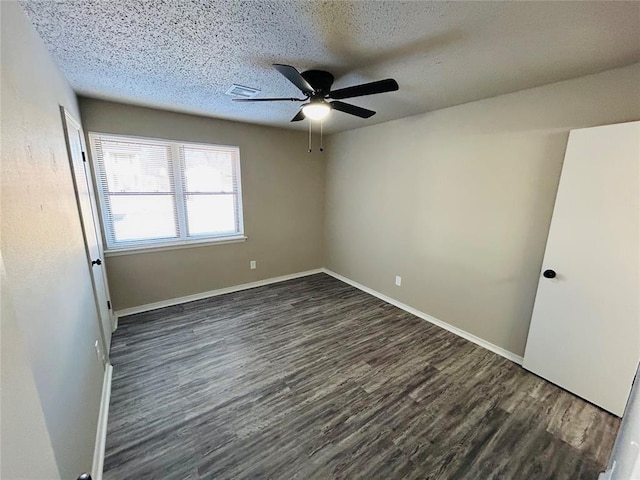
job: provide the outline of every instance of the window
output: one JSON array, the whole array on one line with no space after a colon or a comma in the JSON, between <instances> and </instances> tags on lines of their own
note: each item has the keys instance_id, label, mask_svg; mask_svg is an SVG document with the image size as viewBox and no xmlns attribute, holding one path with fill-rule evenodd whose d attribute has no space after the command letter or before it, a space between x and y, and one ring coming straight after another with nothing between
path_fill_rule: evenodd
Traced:
<instances>
[{"instance_id":1,"label":"window","mask_svg":"<svg viewBox=\"0 0 640 480\"><path fill-rule=\"evenodd\" d=\"M168 141L90 133L90 137L107 246L111 250L243 238L242 203L240 180L239 149L235 147L172 142Z\"/></svg>"}]
</instances>

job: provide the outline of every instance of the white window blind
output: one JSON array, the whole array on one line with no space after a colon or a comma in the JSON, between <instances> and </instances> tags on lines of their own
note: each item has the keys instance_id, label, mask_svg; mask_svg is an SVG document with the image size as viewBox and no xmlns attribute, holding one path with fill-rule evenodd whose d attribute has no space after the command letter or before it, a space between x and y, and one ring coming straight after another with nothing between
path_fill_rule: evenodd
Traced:
<instances>
[{"instance_id":1,"label":"white window blind","mask_svg":"<svg viewBox=\"0 0 640 480\"><path fill-rule=\"evenodd\" d=\"M109 249L123 249L148 245L171 244L241 236L243 232L239 157L238 147L183 143L91 133L90 139L107 245Z\"/></svg>"}]
</instances>

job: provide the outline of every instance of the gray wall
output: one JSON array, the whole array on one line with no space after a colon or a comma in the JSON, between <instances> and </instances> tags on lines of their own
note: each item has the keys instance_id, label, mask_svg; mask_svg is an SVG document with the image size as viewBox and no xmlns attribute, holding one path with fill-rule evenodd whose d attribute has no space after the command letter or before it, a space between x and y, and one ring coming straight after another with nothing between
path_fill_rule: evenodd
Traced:
<instances>
[{"instance_id":1,"label":"gray wall","mask_svg":"<svg viewBox=\"0 0 640 480\"><path fill-rule=\"evenodd\" d=\"M245 242L108 257L107 262L110 289L115 309L122 309L322 267L323 251L324 180L324 157L319 154L309 154L305 133L156 110L85 98L80 98L80 104L85 132L110 133L239 146L240 152L245 234L248 238ZM257 260L257 270L249 270L249 260Z\"/></svg>"},{"instance_id":2,"label":"gray wall","mask_svg":"<svg viewBox=\"0 0 640 480\"><path fill-rule=\"evenodd\" d=\"M75 95L52 61L44 46L16 2L1 1L1 126L2 130L1 175L1 249L4 266L2 277L2 334L1 447L2 461L0 476L4 479L30 478L35 479L74 478L91 467L104 371L93 350L93 344L100 336L90 277L66 149L59 108L61 104L79 119Z\"/></svg>"},{"instance_id":3,"label":"gray wall","mask_svg":"<svg viewBox=\"0 0 640 480\"><path fill-rule=\"evenodd\" d=\"M325 267L519 355L523 353L569 129L635 120L640 118L640 64L636 65L347 132L331 136L328 146L329 158L326 176ZM394 275L402 275L402 287L394 286Z\"/></svg>"}]
</instances>

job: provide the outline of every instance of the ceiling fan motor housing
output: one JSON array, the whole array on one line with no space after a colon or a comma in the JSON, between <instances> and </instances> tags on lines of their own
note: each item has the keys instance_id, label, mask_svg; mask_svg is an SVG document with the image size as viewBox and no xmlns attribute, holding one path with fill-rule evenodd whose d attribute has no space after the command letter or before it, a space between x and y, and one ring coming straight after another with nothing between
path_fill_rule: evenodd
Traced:
<instances>
[{"instance_id":1,"label":"ceiling fan motor housing","mask_svg":"<svg viewBox=\"0 0 640 480\"><path fill-rule=\"evenodd\" d=\"M301 73L301 75L313 88L316 94L312 94L311 97L319 97L323 98L328 95L331 90L331 87L334 81L334 76L328 72L320 70L309 70Z\"/></svg>"}]
</instances>

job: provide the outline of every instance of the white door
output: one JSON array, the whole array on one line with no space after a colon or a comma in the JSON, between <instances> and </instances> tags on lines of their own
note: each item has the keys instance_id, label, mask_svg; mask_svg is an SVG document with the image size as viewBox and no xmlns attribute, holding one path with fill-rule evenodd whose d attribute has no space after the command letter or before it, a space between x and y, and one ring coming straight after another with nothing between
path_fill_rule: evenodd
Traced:
<instances>
[{"instance_id":1,"label":"white door","mask_svg":"<svg viewBox=\"0 0 640 480\"><path fill-rule=\"evenodd\" d=\"M566 152L532 317L523 366L536 374L617 415L622 416L640 354L640 121L571 131Z\"/></svg>"},{"instance_id":2,"label":"white door","mask_svg":"<svg viewBox=\"0 0 640 480\"><path fill-rule=\"evenodd\" d=\"M103 351L108 354L113 330L113 321L104 261L104 255L100 225L97 213L95 198L91 176L85 153L83 133L80 124L61 107L67 142L68 151L72 168L77 201L83 229L88 261L90 265L94 292L101 322L101 328L103 340Z\"/></svg>"}]
</instances>

